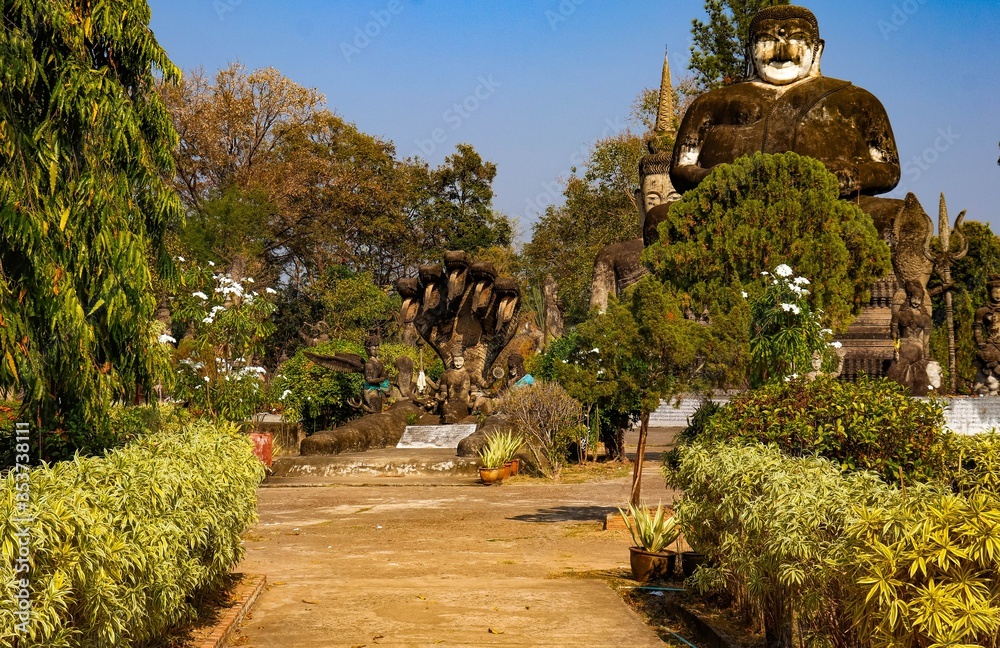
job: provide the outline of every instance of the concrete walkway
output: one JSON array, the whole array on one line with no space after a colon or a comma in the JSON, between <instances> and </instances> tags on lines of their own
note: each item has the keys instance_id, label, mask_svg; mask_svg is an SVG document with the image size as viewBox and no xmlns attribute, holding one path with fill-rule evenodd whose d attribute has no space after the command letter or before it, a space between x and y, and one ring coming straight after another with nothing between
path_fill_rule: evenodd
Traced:
<instances>
[{"instance_id":1,"label":"concrete walkway","mask_svg":"<svg viewBox=\"0 0 1000 648\"><path fill-rule=\"evenodd\" d=\"M429 478L413 484L408 478L371 479L368 484L344 483L318 487L297 487L290 483L260 489L260 523L247 536L247 553L241 571L267 574L269 586L240 630L244 638L233 643L258 648L300 648L342 646L660 646L660 640L605 582L594 578L592 572L627 569L629 540L625 531L603 531L600 522L629 496L628 478L581 485L512 480L500 486L484 487L471 477L452 477L435 482ZM672 501L652 461L645 469L644 496L649 501Z\"/></svg>"}]
</instances>

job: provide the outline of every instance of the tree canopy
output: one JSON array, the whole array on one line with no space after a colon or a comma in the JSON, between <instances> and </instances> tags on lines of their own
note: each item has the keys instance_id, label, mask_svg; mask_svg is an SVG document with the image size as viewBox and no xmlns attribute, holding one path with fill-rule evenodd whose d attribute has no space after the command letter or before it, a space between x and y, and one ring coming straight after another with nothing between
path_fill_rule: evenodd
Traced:
<instances>
[{"instance_id":1,"label":"tree canopy","mask_svg":"<svg viewBox=\"0 0 1000 648\"><path fill-rule=\"evenodd\" d=\"M707 22L695 19L692 26L693 41L689 68L694 74L697 85L704 91L738 82L744 79L747 67L746 52L751 20L758 11L767 7L790 4L789 0L705 0L705 10L708 16Z\"/></svg>"},{"instance_id":2,"label":"tree canopy","mask_svg":"<svg viewBox=\"0 0 1000 648\"><path fill-rule=\"evenodd\" d=\"M180 201L163 178L171 175L176 134L155 86L158 75L168 84L180 75L149 30L150 10L145 0L113 0L95 5L64 0L6 3L0 38L0 357L0 387L24 394L24 406L39 423L49 429L98 425L113 399L126 399L153 384L157 368L151 349L156 343L151 327L154 306L151 265L169 276L173 270L163 242L164 230L181 215Z\"/></svg>"},{"instance_id":3,"label":"tree canopy","mask_svg":"<svg viewBox=\"0 0 1000 648\"><path fill-rule=\"evenodd\" d=\"M336 265L370 275L378 285L386 285L448 249L464 249L471 253L494 246L509 247L513 233L509 220L492 208L496 164L483 160L471 145L463 144L436 169L419 159L397 160L394 144L362 132L327 108L321 92L301 86L272 68L251 71L234 63L210 78L201 71L192 72L178 85L165 85L160 88L180 136L174 185L181 195L188 213L187 223L176 226L179 251L234 266L238 274L243 264L275 280L283 276L298 288L307 287Z\"/></svg>"}]
</instances>

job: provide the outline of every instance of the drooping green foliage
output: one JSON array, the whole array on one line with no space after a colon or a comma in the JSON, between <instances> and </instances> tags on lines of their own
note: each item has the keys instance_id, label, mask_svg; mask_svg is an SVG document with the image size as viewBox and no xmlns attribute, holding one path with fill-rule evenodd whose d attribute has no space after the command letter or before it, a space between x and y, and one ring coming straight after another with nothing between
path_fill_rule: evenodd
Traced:
<instances>
[{"instance_id":1,"label":"drooping green foliage","mask_svg":"<svg viewBox=\"0 0 1000 648\"><path fill-rule=\"evenodd\" d=\"M150 330L155 303L151 291L151 258L160 272L169 274L172 265L161 243L165 228L181 214L178 198L163 179L171 174L176 133L153 85L158 74L171 81L180 75L149 30L150 10L145 0L113 0L99 4L56 1L6 3L0 33L0 388L24 392L24 408L38 426L62 430L71 449L85 444L76 437L105 424L106 408L115 398L130 399L139 389L150 390L159 370L149 350L158 343Z\"/></svg>"},{"instance_id":2,"label":"drooping green foliage","mask_svg":"<svg viewBox=\"0 0 1000 648\"><path fill-rule=\"evenodd\" d=\"M167 628L194 618L193 597L218 585L243 556L241 536L256 519L256 490L265 473L246 436L198 422L187 427L148 435L102 458L81 458L23 472L15 470L0 480L0 584L0 643L21 648L120 648L160 637ZM27 528L30 540L30 617L23 633L18 630L17 599L22 574L15 574L20 528ZM27 502L19 497L21 484L29 484ZM31 522L17 522L26 514Z\"/></svg>"},{"instance_id":3,"label":"drooping green foliage","mask_svg":"<svg viewBox=\"0 0 1000 648\"><path fill-rule=\"evenodd\" d=\"M702 439L748 443L776 444L782 451L794 456L818 455L832 460L851 470L872 470L890 481L897 481L900 468L908 478L930 476L940 464L937 443L944 428L943 409L937 401L911 399L903 387L892 381L866 378L852 384L824 376L812 381L802 379L772 382L759 389L737 395L714 415L704 429Z\"/></svg>"},{"instance_id":4,"label":"drooping green foliage","mask_svg":"<svg viewBox=\"0 0 1000 648\"><path fill-rule=\"evenodd\" d=\"M758 11L766 7L790 4L789 0L705 0L705 10L708 16L707 22L695 19L692 26L693 41L689 69L695 74L698 85L705 91L744 80L747 66L746 51L751 20Z\"/></svg>"},{"instance_id":5,"label":"drooping green foliage","mask_svg":"<svg viewBox=\"0 0 1000 648\"><path fill-rule=\"evenodd\" d=\"M694 577L702 591L723 590L732 598L735 608L763 626L767 646L792 647L793 622L799 634L817 642L805 645L859 646L857 633L853 631L849 605L857 592L850 570L855 545L846 532L856 519L852 514L855 505L889 505L899 493L869 472L843 475L837 465L820 458L790 458L774 447L696 444L681 448L679 469L667 473L669 485L684 490L685 497L675 510L686 539L695 550L704 553L715 566L699 568Z\"/></svg>"},{"instance_id":6,"label":"drooping green foliage","mask_svg":"<svg viewBox=\"0 0 1000 648\"><path fill-rule=\"evenodd\" d=\"M837 331L845 327L864 302L871 284L890 270L888 245L877 234L871 217L852 204L840 200L837 179L819 161L792 153L770 155L758 153L718 167L697 187L672 206L667 220L660 225L660 242L647 249L644 258L651 264L655 276L672 286L697 314L707 307L712 318L721 317L737 308L752 284L763 285L761 272L783 264L812 281L809 299L813 309L823 312L824 324Z\"/></svg>"},{"instance_id":7,"label":"drooping green foliage","mask_svg":"<svg viewBox=\"0 0 1000 648\"><path fill-rule=\"evenodd\" d=\"M695 444L681 449L678 469L667 472L670 484L686 492L677 512L687 540L715 563L696 572L695 580L703 591L724 590L746 617L760 620L769 646L813 645L875 648L945 646L997 647L1000 618L997 553L1000 542L1000 501L994 488L967 483L954 493L951 480L909 484L904 491L869 472L845 473L834 463L818 458L792 458L773 447L757 445ZM976 476L995 486L1000 458L996 437L960 439L958 445L982 462ZM943 473L961 473L957 466L948 464Z\"/></svg>"}]
</instances>

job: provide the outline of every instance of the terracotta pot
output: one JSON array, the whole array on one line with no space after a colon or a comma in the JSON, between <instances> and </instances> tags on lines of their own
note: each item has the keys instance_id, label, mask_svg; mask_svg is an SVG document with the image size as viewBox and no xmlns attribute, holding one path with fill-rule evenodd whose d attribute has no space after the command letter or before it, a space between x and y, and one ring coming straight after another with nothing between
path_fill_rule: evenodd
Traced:
<instances>
[{"instance_id":1,"label":"terracotta pot","mask_svg":"<svg viewBox=\"0 0 1000 648\"><path fill-rule=\"evenodd\" d=\"M502 475L502 468L479 468L480 477L483 483L487 485L491 485L502 481L504 477Z\"/></svg>"},{"instance_id":2,"label":"terracotta pot","mask_svg":"<svg viewBox=\"0 0 1000 648\"><path fill-rule=\"evenodd\" d=\"M511 473L510 471L511 476L515 476L519 473L520 467L520 458L514 458L509 464L511 468Z\"/></svg>"},{"instance_id":3,"label":"terracotta pot","mask_svg":"<svg viewBox=\"0 0 1000 648\"><path fill-rule=\"evenodd\" d=\"M645 583L656 580L666 580L673 577L676 564L676 554L672 552L652 553L646 551L639 547L630 547L630 562L633 578L640 583Z\"/></svg>"},{"instance_id":4,"label":"terracotta pot","mask_svg":"<svg viewBox=\"0 0 1000 648\"><path fill-rule=\"evenodd\" d=\"M707 562L705 555L698 552L690 551L681 553L681 566L685 578L691 577L699 566L706 564Z\"/></svg>"},{"instance_id":5,"label":"terracotta pot","mask_svg":"<svg viewBox=\"0 0 1000 648\"><path fill-rule=\"evenodd\" d=\"M508 462L504 464L503 471L504 469L505 473L504 479L508 478L516 474L515 471L514 466L512 462Z\"/></svg>"}]
</instances>

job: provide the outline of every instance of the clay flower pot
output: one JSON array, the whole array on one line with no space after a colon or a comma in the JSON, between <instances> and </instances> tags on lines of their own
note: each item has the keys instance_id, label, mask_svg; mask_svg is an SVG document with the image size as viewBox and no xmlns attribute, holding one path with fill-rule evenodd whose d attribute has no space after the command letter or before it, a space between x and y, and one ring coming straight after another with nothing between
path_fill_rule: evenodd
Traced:
<instances>
[{"instance_id":1,"label":"clay flower pot","mask_svg":"<svg viewBox=\"0 0 1000 648\"><path fill-rule=\"evenodd\" d=\"M676 563L676 554L672 552L654 553L648 552L641 548L633 546L630 550L630 564L634 580L641 583L645 583L657 580L667 580L673 577Z\"/></svg>"},{"instance_id":2,"label":"clay flower pot","mask_svg":"<svg viewBox=\"0 0 1000 648\"><path fill-rule=\"evenodd\" d=\"M519 473L520 467L520 458L515 458L509 463L510 467L510 475L515 476Z\"/></svg>"},{"instance_id":3,"label":"clay flower pot","mask_svg":"<svg viewBox=\"0 0 1000 648\"><path fill-rule=\"evenodd\" d=\"M491 485L502 481L504 477L502 468L487 468L483 467L479 469L480 478L485 485Z\"/></svg>"}]
</instances>

